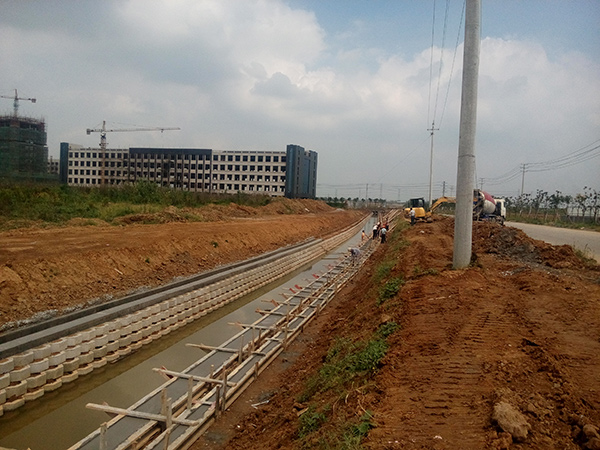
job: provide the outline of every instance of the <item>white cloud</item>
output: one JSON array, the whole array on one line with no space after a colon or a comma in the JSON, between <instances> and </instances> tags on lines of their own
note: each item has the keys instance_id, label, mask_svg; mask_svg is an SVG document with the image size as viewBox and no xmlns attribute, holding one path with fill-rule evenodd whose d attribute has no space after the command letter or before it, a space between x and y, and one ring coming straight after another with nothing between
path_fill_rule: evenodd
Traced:
<instances>
[{"instance_id":1,"label":"white cloud","mask_svg":"<svg viewBox=\"0 0 600 450\"><path fill-rule=\"evenodd\" d=\"M319 182L327 184L372 183L411 184L428 182L429 150L428 130L434 117L441 128L435 135L434 179L454 184L459 121L462 54L460 47L452 70L453 49L446 48L438 89L439 65L430 70L430 48L410 56L389 52L389 45L350 48L348 36L328 34L312 12L296 9L281 1L168 0L164 1L131 0L99 3L73 2L53 2L32 21L25 20L26 12L14 10L0 22L0 78L9 85L0 87L4 96L13 88L38 99L37 105L21 105L25 113L47 117L50 153L56 155L61 140L96 146L99 136L85 137L85 130L105 121L146 126L180 126L182 131L166 133L120 133L108 142L120 147L154 145L230 149L241 148L284 149L287 143L296 143L319 152ZM534 162L563 155L596 139L600 117L599 64L587 54L550 52L539 42L489 37L482 40L477 133L478 177L493 177L523 162ZM579 168L577 184L583 178L597 181L598 161L594 176L589 167ZM433 61L439 61L441 49L435 48ZM430 89L430 71L435 79ZM446 99L451 68L452 79ZM12 107L8 101L1 110ZM518 190L518 182L509 189Z\"/></svg>"}]
</instances>

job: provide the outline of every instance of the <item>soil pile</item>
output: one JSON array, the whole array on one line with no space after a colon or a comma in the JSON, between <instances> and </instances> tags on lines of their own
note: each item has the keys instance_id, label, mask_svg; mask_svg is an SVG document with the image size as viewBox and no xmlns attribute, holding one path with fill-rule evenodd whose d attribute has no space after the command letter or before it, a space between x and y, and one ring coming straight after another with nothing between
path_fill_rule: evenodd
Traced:
<instances>
[{"instance_id":1,"label":"soil pile","mask_svg":"<svg viewBox=\"0 0 600 450\"><path fill-rule=\"evenodd\" d=\"M140 289L162 285L176 278L189 276L228 263L241 260L313 237L323 237L354 223L364 215L360 212L336 210L319 201L277 198L264 207L254 208L232 204L225 206L214 205L192 210L171 208L159 213L127 216L119 221L119 226L109 225L99 221L73 220L69 226L57 228L35 228L19 229L0 233L0 328L7 329L31 320L37 320L87 305L106 301Z\"/></svg>"},{"instance_id":2,"label":"soil pile","mask_svg":"<svg viewBox=\"0 0 600 450\"><path fill-rule=\"evenodd\" d=\"M518 230L489 223L474 224L474 265L465 270L451 270L453 220L437 216L435 221L391 233L389 243L382 245L358 276L345 287L323 314L195 445L194 449L307 448L358 448L358 440L365 449L591 449L600 448L600 268L579 260L569 247L556 247L531 239ZM379 336L385 328L387 353L370 368L346 374L346 379L328 389L332 367L341 343L358 345ZM399 288L395 294L381 296L393 281Z\"/></svg>"}]
</instances>

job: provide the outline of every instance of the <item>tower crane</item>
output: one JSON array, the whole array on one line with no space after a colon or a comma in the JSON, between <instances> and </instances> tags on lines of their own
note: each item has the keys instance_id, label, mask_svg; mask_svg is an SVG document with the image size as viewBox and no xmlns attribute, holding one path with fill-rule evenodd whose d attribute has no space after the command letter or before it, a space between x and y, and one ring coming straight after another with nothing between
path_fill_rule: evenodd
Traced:
<instances>
[{"instance_id":1,"label":"tower crane","mask_svg":"<svg viewBox=\"0 0 600 450\"><path fill-rule=\"evenodd\" d=\"M88 136L93 132L100 132L100 147L102 150L106 150L107 143L106 140L106 132L118 132L141 131L160 131L162 132L166 130L180 130L180 127L155 127L135 128L113 129L106 129L106 121L102 121L102 128L96 129L85 129Z\"/></svg>"},{"instance_id":2,"label":"tower crane","mask_svg":"<svg viewBox=\"0 0 600 450\"><path fill-rule=\"evenodd\" d=\"M36 103L36 99L32 98L18 97L18 94L17 89L13 89L15 93L13 98L13 96L0 95L1 98L4 98L13 99L14 115L14 117L17 117L18 115L19 100L25 100L33 102L31 103Z\"/></svg>"}]
</instances>

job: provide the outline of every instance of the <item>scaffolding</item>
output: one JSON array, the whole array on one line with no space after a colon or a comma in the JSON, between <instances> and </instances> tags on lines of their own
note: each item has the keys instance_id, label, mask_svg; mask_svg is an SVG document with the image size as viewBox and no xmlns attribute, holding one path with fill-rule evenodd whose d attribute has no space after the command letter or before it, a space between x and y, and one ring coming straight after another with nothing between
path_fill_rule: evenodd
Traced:
<instances>
[{"instance_id":1,"label":"scaffolding","mask_svg":"<svg viewBox=\"0 0 600 450\"><path fill-rule=\"evenodd\" d=\"M47 173L47 160L48 154L46 129L44 120L12 116L0 116L0 178L16 179L34 178Z\"/></svg>"}]
</instances>

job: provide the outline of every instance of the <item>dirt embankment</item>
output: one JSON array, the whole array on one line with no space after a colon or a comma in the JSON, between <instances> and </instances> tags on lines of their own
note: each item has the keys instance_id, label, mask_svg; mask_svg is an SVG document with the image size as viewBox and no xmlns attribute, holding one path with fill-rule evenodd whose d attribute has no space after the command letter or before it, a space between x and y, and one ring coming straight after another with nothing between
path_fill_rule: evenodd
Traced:
<instances>
[{"instance_id":1,"label":"dirt embankment","mask_svg":"<svg viewBox=\"0 0 600 450\"><path fill-rule=\"evenodd\" d=\"M82 220L74 220L68 227L37 229L29 228L0 233L0 326L9 327L20 321L69 310L86 304L100 302L124 295L143 286L152 287L167 283L177 277L184 277L228 263L240 260L312 237L322 237L353 223L363 216L361 212L336 210L319 201L278 199L259 209L232 204L228 206L211 206L192 211L195 216L201 216L206 222L187 222L186 214L192 212L172 209L152 216L138 215L122 218L120 227L103 224L91 226L78 225ZM148 221L160 222L154 226L139 224Z\"/></svg>"},{"instance_id":2,"label":"dirt embankment","mask_svg":"<svg viewBox=\"0 0 600 450\"><path fill-rule=\"evenodd\" d=\"M453 219L440 218L431 224L418 224L402 233L409 245L398 243L399 233L391 233L390 242L381 246L359 276L339 294L326 311L195 445L195 449L245 449L358 448L356 436L363 435L361 446L368 449L599 449L600 441L600 267L585 265L568 246L552 246L530 239L519 230L481 222L474 225L474 266L464 270L451 270ZM354 343L374 335L382 326L393 322L401 326L387 338L388 351L374 373L352 378L335 389L319 389L307 399L307 385L331 358L331 348L343 337ZM402 277L405 282L397 294L381 303L379 287L387 280ZM394 266L378 286L372 283L384 265Z\"/></svg>"}]
</instances>

